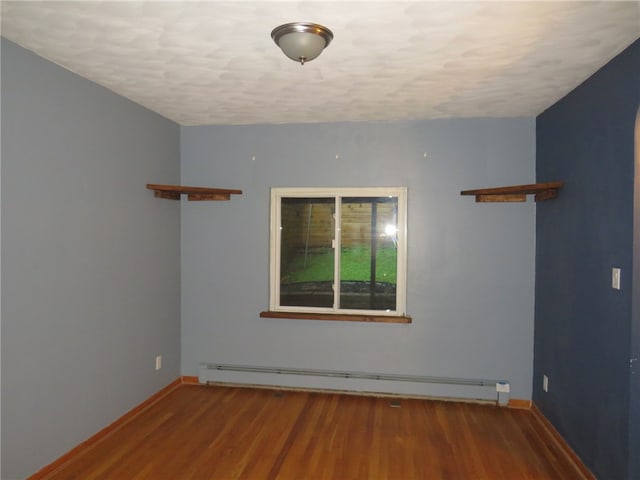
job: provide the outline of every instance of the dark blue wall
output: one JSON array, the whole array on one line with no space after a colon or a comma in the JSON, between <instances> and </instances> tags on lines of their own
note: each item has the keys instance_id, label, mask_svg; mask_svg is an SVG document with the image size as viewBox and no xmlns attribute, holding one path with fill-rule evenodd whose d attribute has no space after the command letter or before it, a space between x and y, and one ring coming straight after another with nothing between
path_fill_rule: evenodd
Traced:
<instances>
[{"instance_id":1,"label":"dark blue wall","mask_svg":"<svg viewBox=\"0 0 640 480\"><path fill-rule=\"evenodd\" d=\"M630 441L629 452L640 452L640 105L636 116L635 135L635 157L634 208L633 285L631 347L630 372L631 385L630 392L630 400L629 435ZM629 478L633 479L640 478L640 454L630 454L629 465Z\"/></svg>"},{"instance_id":2,"label":"dark blue wall","mask_svg":"<svg viewBox=\"0 0 640 480\"><path fill-rule=\"evenodd\" d=\"M537 118L537 182L561 180L567 182L558 199L537 204L536 281L533 400L599 479L630 479L628 470L632 462L628 447L638 441L629 429L630 411L630 372L632 317L632 287L634 195L634 128L636 112L640 103L640 39L581 85ZM622 268L622 288L618 291L611 288L611 267ZM542 391L542 377L545 373L549 378L549 393Z\"/></svg>"}]
</instances>

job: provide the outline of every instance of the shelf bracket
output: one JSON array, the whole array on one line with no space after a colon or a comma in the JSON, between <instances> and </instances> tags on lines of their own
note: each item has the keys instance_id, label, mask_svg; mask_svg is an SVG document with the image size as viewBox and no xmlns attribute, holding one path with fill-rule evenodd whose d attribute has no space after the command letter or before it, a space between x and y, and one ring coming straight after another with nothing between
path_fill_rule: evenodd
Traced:
<instances>
[{"instance_id":1,"label":"shelf bracket","mask_svg":"<svg viewBox=\"0 0 640 480\"><path fill-rule=\"evenodd\" d=\"M174 192L158 191L154 191L154 196L158 198L163 198L167 199L180 200L180 193Z\"/></svg>"},{"instance_id":2,"label":"shelf bracket","mask_svg":"<svg viewBox=\"0 0 640 480\"><path fill-rule=\"evenodd\" d=\"M491 194L477 194L476 197L476 203L486 203L509 202L526 202L526 195L522 194L503 194L499 195Z\"/></svg>"}]
</instances>

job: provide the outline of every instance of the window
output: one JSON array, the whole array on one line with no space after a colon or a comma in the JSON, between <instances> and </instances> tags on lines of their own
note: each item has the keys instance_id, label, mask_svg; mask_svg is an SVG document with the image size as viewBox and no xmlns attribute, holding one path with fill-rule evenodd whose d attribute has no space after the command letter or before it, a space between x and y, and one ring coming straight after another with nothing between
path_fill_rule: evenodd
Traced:
<instances>
[{"instance_id":1,"label":"window","mask_svg":"<svg viewBox=\"0 0 640 480\"><path fill-rule=\"evenodd\" d=\"M274 188L271 193L270 292L270 312L281 312L353 314L383 316L405 316L406 241L406 188L363 188L311 189Z\"/></svg>"}]
</instances>

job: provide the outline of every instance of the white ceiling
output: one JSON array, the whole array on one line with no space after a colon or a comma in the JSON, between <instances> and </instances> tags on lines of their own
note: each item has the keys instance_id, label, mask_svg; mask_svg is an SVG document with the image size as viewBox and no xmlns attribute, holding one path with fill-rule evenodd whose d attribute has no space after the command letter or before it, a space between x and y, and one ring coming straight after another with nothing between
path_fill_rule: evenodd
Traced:
<instances>
[{"instance_id":1,"label":"white ceiling","mask_svg":"<svg viewBox=\"0 0 640 480\"><path fill-rule=\"evenodd\" d=\"M183 125L214 124L294 123L472 117L535 116L564 96L640 36L640 2L570 2L298 1L169 1L34 2L1 0L2 35L32 51ZM295 20L320 23L331 29L336 37L320 57L302 66L285 57L269 36L272 28Z\"/></svg>"}]
</instances>

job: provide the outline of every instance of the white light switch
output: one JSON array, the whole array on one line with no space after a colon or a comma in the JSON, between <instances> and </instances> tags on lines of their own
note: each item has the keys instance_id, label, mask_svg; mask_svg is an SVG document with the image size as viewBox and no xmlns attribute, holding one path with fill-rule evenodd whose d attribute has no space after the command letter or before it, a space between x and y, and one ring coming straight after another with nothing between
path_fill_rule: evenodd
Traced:
<instances>
[{"instance_id":1,"label":"white light switch","mask_svg":"<svg viewBox=\"0 0 640 480\"><path fill-rule=\"evenodd\" d=\"M621 272L620 268L618 268L614 267L613 269L612 267L612 288L618 290L620 290L620 282Z\"/></svg>"}]
</instances>

